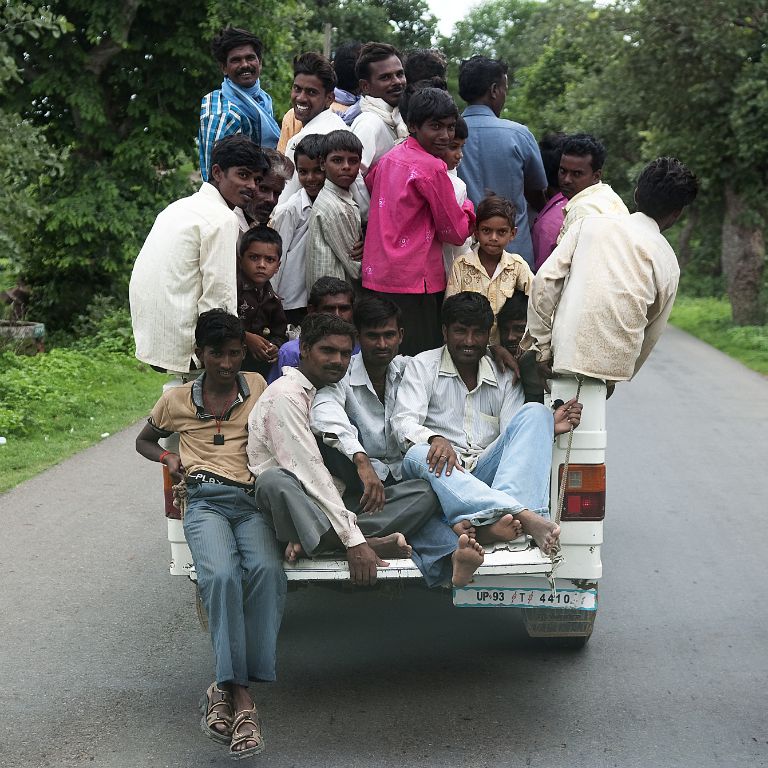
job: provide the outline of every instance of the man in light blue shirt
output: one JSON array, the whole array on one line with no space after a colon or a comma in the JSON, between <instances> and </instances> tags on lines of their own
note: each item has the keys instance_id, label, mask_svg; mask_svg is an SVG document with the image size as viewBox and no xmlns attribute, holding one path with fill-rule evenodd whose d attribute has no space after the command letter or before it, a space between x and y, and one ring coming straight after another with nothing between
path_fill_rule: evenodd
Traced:
<instances>
[{"instance_id":1,"label":"man in light blue shirt","mask_svg":"<svg viewBox=\"0 0 768 768\"><path fill-rule=\"evenodd\" d=\"M460 178L466 183L468 196L475 206L490 192L508 199L514 203L517 213L516 220L517 234L505 250L521 255L532 267L534 262L527 203L538 212L546 203L545 192L547 181L538 145L530 130L522 124L499 118L508 92L507 63L482 56L474 56L462 62L459 71L459 94L469 105L462 114L469 128L468 138L463 148L463 159L457 170Z\"/></svg>"}]
</instances>

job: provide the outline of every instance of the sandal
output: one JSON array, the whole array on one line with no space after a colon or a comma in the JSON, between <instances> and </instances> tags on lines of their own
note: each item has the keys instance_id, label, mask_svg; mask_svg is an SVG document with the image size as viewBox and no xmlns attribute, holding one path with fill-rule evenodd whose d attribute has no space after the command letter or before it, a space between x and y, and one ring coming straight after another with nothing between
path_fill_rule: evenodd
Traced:
<instances>
[{"instance_id":1,"label":"sandal","mask_svg":"<svg viewBox=\"0 0 768 768\"><path fill-rule=\"evenodd\" d=\"M233 712L230 693L219 688L214 681L209 687L201 700L200 707L203 714L201 721L201 729L206 736L218 742L226 744L230 742L232 731ZM216 730L215 725L225 725L224 730Z\"/></svg>"},{"instance_id":2,"label":"sandal","mask_svg":"<svg viewBox=\"0 0 768 768\"><path fill-rule=\"evenodd\" d=\"M254 707L253 709L242 711L235 716L232 732L229 754L232 759L239 760L250 757L263 751L266 746L262 736L260 720L257 711ZM256 746L239 750L235 750L234 748L249 741L256 741Z\"/></svg>"}]
</instances>

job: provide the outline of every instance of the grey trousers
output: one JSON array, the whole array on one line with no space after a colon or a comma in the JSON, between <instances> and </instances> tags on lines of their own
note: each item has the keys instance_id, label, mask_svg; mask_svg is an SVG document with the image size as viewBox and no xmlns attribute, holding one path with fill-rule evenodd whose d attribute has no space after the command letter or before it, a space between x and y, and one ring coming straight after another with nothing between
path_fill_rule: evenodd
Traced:
<instances>
[{"instance_id":1,"label":"grey trousers","mask_svg":"<svg viewBox=\"0 0 768 768\"><path fill-rule=\"evenodd\" d=\"M205 483L188 485L189 498L184 520L184 531L196 568L198 584L209 621L209 628L214 651L217 683L233 682L239 685L248 685L249 680L272 681L276 676L276 643L283 612L286 590L286 579L274 530L256 506L253 498L238 488Z\"/></svg>"},{"instance_id":2,"label":"grey trousers","mask_svg":"<svg viewBox=\"0 0 768 768\"><path fill-rule=\"evenodd\" d=\"M430 587L439 585L450 579L451 569L450 556L457 548L457 536L442 519L438 500L425 480L401 482L385 486L385 509L373 514L360 513L359 494L353 494L354 505L349 503L349 494L344 498L348 508L356 513L358 526L366 537L384 536L396 532L403 533L413 548L413 559ZM256 503L272 521L279 541L299 541L308 556L316 556L324 551L322 537L333 529L326 515L307 495L303 486L293 473L280 467L265 471L257 479L255 485Z\"/></svg>"}]
</instances>

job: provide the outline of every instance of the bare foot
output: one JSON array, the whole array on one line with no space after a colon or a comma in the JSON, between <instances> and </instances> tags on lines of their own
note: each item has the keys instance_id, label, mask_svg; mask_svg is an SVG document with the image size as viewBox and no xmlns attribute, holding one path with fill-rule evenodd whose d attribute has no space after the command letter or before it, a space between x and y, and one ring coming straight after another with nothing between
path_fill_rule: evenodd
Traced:
<instances>
[{"instance_id":1,"label":"bare foot","mask_svg":"<svg viewBox=\"0 0 768 768\"><path fill-rule=\"evenodd\" d=\"M469 520L461 520L452 526L453 531L459 536L466 534L470 537L474 537L476 533L476 530Z\"/></svg>"},{"instance_id":2,"label":"bare foot","mask_svg":"<svg viewBox=\"0 0 768 768\"><path fill-rule=\"evenodd\" d=\"M487 526L478 527L477 534L478 541L482 544L490 544L501 541L511 541L521 536L524 530L523 526L519 520L511 514L506 514L493 523Z\"/></svg>"},{"instance_id":3,"label":"bare foot","mask_svg":"<svg viewBox=\"0 0 768 768\"><path fill-rule=\"evenodd\" d=\"M366 542L380 558L402 558L407 559L411 557L412 551L411 547L407 542L403 534L396 532L383 537L376 537L366 538Z\"/></svg>"},{"instance_id":4,"label":"bare foot","mask_svg":"<svg viewBox=\"0 0 768 768\"><path fill-rule=\"evenodd\" d=\"M532 537L544 555L548 555L559 547L559 540L560 526L549 520L527 509L522 511L516 516L524 532Z\"/></svg>"},{"instance_id":5,"label":"bare foot","mask_svg":"<svg viewBox=\"0 0 768 768\"><path fill-rule=\"evenodd\" d=\"M484 558L484 552L483 548L474 538L470 538L467 534L460 534L458 541L458 546L452 556L453 571L452 578L452 585L456 587L462 587L467 585L472 579L472 577L479 566L482 565Z\"/></svg>"},{"instance_id":6,"label":"bare foot","mask_svg":"<svg viewBox=\"0 0 768 768\"><path fill-rule=\"evenodd\" d=\"M306 555L300 543L293 542L289 542L286 548L284 556L286 561L291 563Z\"/></svg>"}]
</instances>

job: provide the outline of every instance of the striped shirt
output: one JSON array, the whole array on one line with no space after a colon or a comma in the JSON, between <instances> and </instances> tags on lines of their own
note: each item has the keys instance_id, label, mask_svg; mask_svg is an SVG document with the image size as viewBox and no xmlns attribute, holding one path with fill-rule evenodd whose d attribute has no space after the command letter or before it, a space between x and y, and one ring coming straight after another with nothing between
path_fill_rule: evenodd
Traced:
<instances>
[{"instance_id":1,"label":"striped shirt","mask_svg":"<svg viewBox=\"0 0 768 768\"><path fill-rule=\"evenodd\" d=\"M442 436L451 443L465 468L472 470L481 454L505 429L515 414L524 405L524 395L521 385L514 381L511 374L497 366L488 355L480 359L476 387L470 392L459 374L447 349L444 345L438 349L426 351L414 357L408 366L399 387L392 425L404 452L412 445L427 443L434 436Z\"/></svg>"},{"instance_id":2,"label":"striped shirt","mask_svg":"<svg viewBox=\"0 0 768 768\"><path fill-rule=\"evenodd\" d=\"M305 190L301 188L285 203L277 206L273 212L270 226L280 234L283 246L283 252L278 271L271 282L276 293L281 297L284 309L288 310L306 307L308 296L306 286L306 247L309 222L313 204Z\"/></svg>"},{"instance_id":3,"label":"striped shirt","mask_svg":"<svg viewBox=\"0 0 768 768\"><path fill-rule=\"evenodd\" d=\"M349 254L354 246L362 237L360 212L351 192L326 179L324 186L318 195L313 205L309 225L306 249L306 286L308 292L319 277L330 276L350 281L360 279L361 269L360 263L351 259Z\"/></svg>"},{"instance_id":4,"label":"striped shirt","mask_svg":"<svg viewBox=\"0 0 768 768\"><path fill-rule=\"evenodd\" d=\"M242 133L249 136L256 144L261 145L261 124L253 122L239 110L237 106L224 97L221 90L215 90L202 98L200 113L200 125L198 136L200 169L203 180L208 180L211 163L211 156L215 142L227 136Z\"/></svg>"}]
</instances>

